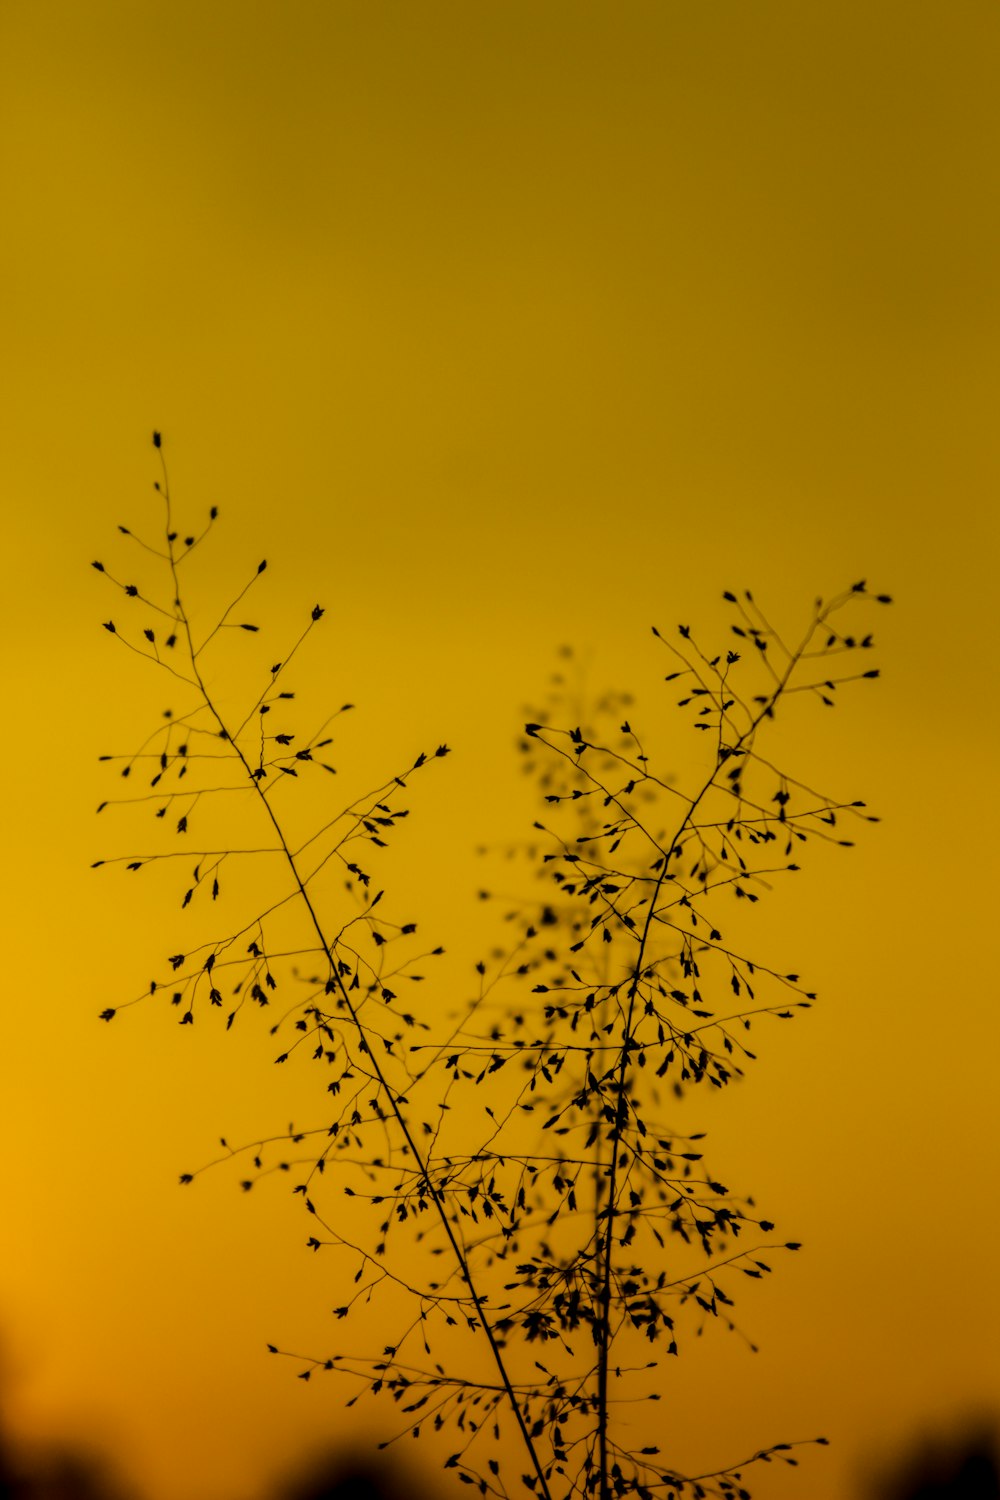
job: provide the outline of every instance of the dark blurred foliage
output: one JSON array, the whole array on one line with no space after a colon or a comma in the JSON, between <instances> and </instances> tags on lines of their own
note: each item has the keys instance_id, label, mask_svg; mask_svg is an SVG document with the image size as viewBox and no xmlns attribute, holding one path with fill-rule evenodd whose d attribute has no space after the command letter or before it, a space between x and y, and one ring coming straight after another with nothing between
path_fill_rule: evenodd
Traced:
<instances>
[{"instance_id":1,"label":"dark blurred foliage","mask_svg":"<svg viewBox=\"0 0 1000 1500\"><path fill-rule=\"evenodd\" d=\"M342 1452L319 1456L296 1476L279 1485L274 1494L274 1500L430 1500L430 1493L407 1466L390 1464L384 1461L374 1461L356 1454L345 1456Z\"/></svg>"},{"instance_id":2,"label":"dark blurred foliage","mask_svg":"<svg viewBox=\"0 0 1000 1500\"><path fill-rule=\"evenodd\" d=\"M134 1500L102 1463L84 1454L61 1448L28 1448L11 1443L0 1424L0 1500ZM270 1491L270 1500L430 1500L430 1491L415 1479L409 1467L342 1452L319 1456L293 1476L284 1480Z\"/></svg>"},{"instance_id":3,"label":"dark blurred foliage","mask_svg":"<svg viewBox=\"0 0 1000 1500\"><path fill-rule=\"evenodd\" d=\"M928 1437L913 1445L908 1453L866 1487L866 1500L1000 1500L1000 1443L997 1430L985 1424L947 1437ZM97 1459L67 1448L26 1448L11 1443L0 1422L0 1500L132 1500L131 1494ZM407 1465L342 1451L318 1456L296 1474L279 1482L270 1492L271 1500L431 1500L431 1488Z\"/></svg>"},{"instance_id":4,"label":"dark blurred foliage","mask_svg":"<svg viewBox=\"0 0 1000 1500\"><path fill-rule=\"evenodd\" d=\"M995 1429L982 1425L950 1438L930 1438L921 1440L887 1477L883 1478L870 1489L870 1500L1000 1500L1000 1447Z\"/></svg>"},{"instance_id":5,"label":"dark blurred foliage","mask_svg":"<svg viewBox=\"0 0 1000 1500\"><path fill-rule=\"evenodd\" d=\"M99 1462L86 1455L67 1450L53 1449L38 1450L16 1449L0 1434L0 1500L126 1500L126 1493Z\"/></svg>"}]
</instances>

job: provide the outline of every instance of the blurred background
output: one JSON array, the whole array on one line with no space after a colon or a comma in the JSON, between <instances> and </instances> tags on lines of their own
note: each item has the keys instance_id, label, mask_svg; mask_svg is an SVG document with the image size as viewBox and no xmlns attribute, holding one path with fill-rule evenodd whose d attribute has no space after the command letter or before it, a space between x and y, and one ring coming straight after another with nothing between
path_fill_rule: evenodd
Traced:
<instances>
[{"instance_id":1,"label":"blurred background","mask_svg":"<svg viewBox=\"0 0 1000 1500\"><path fill-rule=\"evenodd\" d=\"M140 991L168 949L161 904L90 861L134 847L136 824L92 818L109 785L98 754L135 749L166 704L162 689L99 628L110 607L90 559L119 560L117 527L153 516L151 428L163 429L180 513L221 512L205 600L270 559L258 611L280 641L317 599L329 613L298 680L318 706L359 705L338 746L346 784L359 790L443 740L456 750L418 789L391 879L448 958L427 1007L439 1015L463 997L488 931L477 846L521 839L536 811L514 750L524 705L539 699L561 643L577 647L594 688L631 691L648 750L666 770L683 759L650 624L722 639L721 590L746 586L792 631L820 595L865 578L898 601L876 619L884 678L828 719L802 713L803 774L836 795L865 797L884 821L776 898L764 941L815 983L825 1003L795 1027L767 1034L747 1086L693 1108L718 1160L805 1246L747 1306L756 1357L739 1340L707 1339L672 1370L665 1421L680 1464L715 1466L778 1439L829 1436L795 1471L760 1473L755 1495L833 1500L924 1483L996 1483L990 1445L1000 1412L995 981L988 942L995 902L995 616L1000 182L999 11L984 0L800 3L457 3L6 0L0 12L0 147L2 155L0 475L5 513L4 1026L0 1054L2 1407L8 1493L264 1500L323 1451L343 1485L392 1418L375 1404L345 1414L337 1391L265 1356L266 1340L306 1351L331 1336L334 1268L309 1254L280 1182L245 1198L223 1174L180 1194L176 1175L215 1154L219 1135L245 1139L313 1109L252 1029L226 1038L146 1006L105 1028L96 1012ZM434 1454L393 1449L408 1492L439 1484Z\"/></svg>"}]
</instances>

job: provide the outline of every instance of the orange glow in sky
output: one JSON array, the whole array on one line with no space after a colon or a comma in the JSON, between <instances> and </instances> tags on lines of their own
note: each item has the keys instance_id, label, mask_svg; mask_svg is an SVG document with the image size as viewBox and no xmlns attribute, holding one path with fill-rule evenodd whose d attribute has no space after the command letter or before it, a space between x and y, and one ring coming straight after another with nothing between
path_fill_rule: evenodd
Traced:
<instances>
[{"instance_id":1,"label":"orange glow in sky","mask_svg":"<svg viewBox=\"0 0 1000 1500\"><path fill-rule=\"evenodd\" d=\"M442 741L455 751L418 786L391 870L397 904L447 949L434 1006L463 997L491 927L476 892L498 865L475 850L523 840L537 811L514 750L526 706L542 697L560 645L573 644L592 688L633 692L646 746L668 770L685 754L651 628L688 620L709 639L725 629L722 589L749 587L791 631L822 596L864 577L897 600L875 620L883 680L847 697L836 715L803 714L799 756L822 787L867 801L882 820L774 896L761 941L814 981L823 1003L793 1026L761 1032L759 1062L738 1090L686 1106L726 1167L805 1245L740 1311L760 1352L708 1335L679 1362L665 1406L694 1463L725 1461L784 1437L829 1436L796 1473L758 1475L757 1500L849 1500L870 1465L923 1431L1000 1409L1000 1295L996 1286L997 990L985 943L994 923L997 402L1000 338L1000 12L982 3L522 3L355 0L295 4L7 0L0 21L2 375L0 464L6 533L5 984L0 1094L6 1206L0 1218L0 1337L4 1426L23 1439L88 1442L151 1500L252 1500L311 1448L393 1423L376 1405L345 1413L339 1391L265 1355L266 1340L303 1351L328 1342L337 1264L308 1254L283 1181L243 1196L224 1171L179 1192L178 1173L317 1107L301 1076L276 1072L263 1032L186 1027L148 1005L105 1027L96 1014L141 990L167 949L160 888L88 866L139 836L126 811L93 816L109 785L98 755L136 747L165 705L163 688L100 631L110 603L89 561L120 558L118 530L153 514L153 427L163 429L178 510L195 518L220 507L215 551L195 583L204 611L267 556L260 620L280 640L317 599L328 615L302 662L301 689L320 717L346 700L358 706L338 741L338 776L360 791Z\"/></svg>"}]
</instances>

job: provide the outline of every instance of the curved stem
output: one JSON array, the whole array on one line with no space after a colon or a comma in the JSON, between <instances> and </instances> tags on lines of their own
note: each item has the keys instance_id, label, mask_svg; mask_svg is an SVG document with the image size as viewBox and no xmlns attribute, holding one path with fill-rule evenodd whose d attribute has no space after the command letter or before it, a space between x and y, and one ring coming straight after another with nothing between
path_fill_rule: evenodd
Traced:
<instances>
[{"instance_id":1,"label":"curved stem","mask_svg":"<svg viewBox=\"0 0 1000 1500\"><path fill-rule=\"evenodd\" d=\"M220 734L233 748L273 827L296 887L328 963L331 976L339 989L341 998L371 1063L372 1069L425 1184L471 1297L500 1377L502 1386L532 1463L542 1500L551 1500L551 1492L536 1449L502 1357L502 1353L482 1299L474 1283L470 1266L439 1194L433 1187L428 1166L406 1120L395 1092L385 1075L341 976L330 945L277 816L239 745L232 737L206 686L200 671L189 622L181 600L171 530L169 486L161 453L164 476L164 493L167 510L167 541L177 617L184 631L194 677L205 704L218 725Z\"/></svg>"},{"instance_id":2,"label":"curved stem","mask_svg":"<svg viewBox=\"0 0 1000 1500\"><path fill-rule=\"evenodd\" d=\"M666 850L649 903L629 986L629 1002L622 1039L615 1091L615 1107L611 1135L611 1151L606 1212L607 1220L599 1253L601 1263L600 1318L598 1324L598 1441L600 1500L612 1500L608 1454L609 1361L612 1339L610 1323L611 1294L613 1275L613 1240L616 1209L619 1150L626 1117L626 1082L636 1001L657 901L668 872L669 862L699 806L716 781L722 761L718 761L689 806ZM786 689L793 672L816 629L828 611L822 611L815 616L799 648L790 654L789 661L767 701L736 740L734 748L738 750L753 736L763 719L772 715L775 705Z\"/></svg>"}]
</instances>

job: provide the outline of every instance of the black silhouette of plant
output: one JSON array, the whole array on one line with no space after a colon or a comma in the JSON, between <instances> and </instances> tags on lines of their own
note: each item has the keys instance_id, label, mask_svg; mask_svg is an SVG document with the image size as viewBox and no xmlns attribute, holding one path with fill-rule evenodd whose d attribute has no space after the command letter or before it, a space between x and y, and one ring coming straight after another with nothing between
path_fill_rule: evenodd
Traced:
<instances>
[{"instance_id":1,"label":"black silhouette of plant","mask_svg":"<svg viewBox=\"0 0 1000 1500\"><path fill-rule=\"evenodd\" d=\"M1000 1445L994 1423L974 1422L950 1434L926 1434L903 1455L902 1460L872 1483L866 1492L872 1500L1000 1500Z\"/></svg>"},{"instance_id":2,"label":"black silhouette of plant","mask_svg":"<svg viewBox=\"0 0 1000 1500\"><path fill-rule=\"evenodd\" d=\"M112 860L132 872L179 861L180 937L155 983L128 1003L165 994L184 1025L219 1014L226 1027L290 989L292 997L268 1033L283 1038L276 1062L310 1061L320 1069L328 1096L318 1124L226 1150L220 1161L245 1160L244 1190L269 1171L288 1171L309 1220L308 1247L347 1255L337 1319L362 1322L377 1290L382 1318L402 1331L374 1357L342 1352L297 1358L300 1379L330 1371L396 1402L412 1435L449 1427L461 1440L444 1465L484 1494L506 1495L522 1486L539 1496L741 1497L749 1464L795 1458L782 1442L707 1475L681 1475L659 1449L656 1356L677 1356L688 1327L716 1320L735 1328L736 1283L768 1275L774 1252L799 1248L706 1167L699 1133L682 1133L663 1113L694 1086L725 1088L753 1057L749 1034L763 1016L789 1019L816 998L798 974L748 956L743 917L813 839L845 844L844 823L869 817L862 802L830 799L788 773L771 747L777 714L795 694L832 706L842 683L879 676L876 668L838 673L834 659L869 653L873 637L840 621L887 598L860 582L828 601L817 600L799 643L787 646L749 593L729 594L733 649L704 653L686 625L662 642L679 702L699 738L696 776L685 786L658 767L614 694L571 726L549 710L525 725L523 748L548 809L528 856L545 883L507 905L513 939L478 967L478 991L445 1027L442 1006L419 1007L407 997L441 946L415 952L416 923L391 919L376 864L406 816L412 778L449 753L441 743L342 803L330 802L334 715L309 732L291 682L299 651L325 615L319 604L304 612L302 631L238 710L205 665L231 631L257 636L258 624L232 615L267 568L264 562L211 625L196 627L185 571L217 517L189 535L177 529L164 465L162 542L119 528L153 576L148 584L93 564L125 597L134 621L107 620L105 630L183 687L190 701L165 719L118 768L147 786L131 800L160 820L157 846ZM215 901L223 929L198 935ZM264 872L241 882L242 864Z\"/></svg>"}]
</instances>

